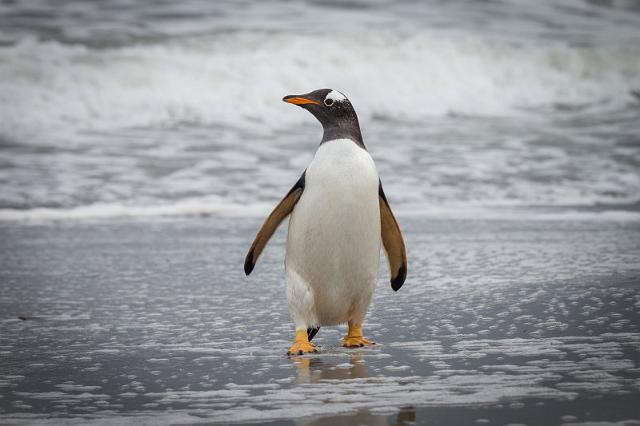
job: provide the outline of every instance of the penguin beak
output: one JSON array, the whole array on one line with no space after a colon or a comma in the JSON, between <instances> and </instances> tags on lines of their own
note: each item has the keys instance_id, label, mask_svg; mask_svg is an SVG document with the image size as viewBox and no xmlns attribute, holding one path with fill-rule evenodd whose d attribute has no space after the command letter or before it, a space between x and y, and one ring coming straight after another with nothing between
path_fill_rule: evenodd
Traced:
<instances>
[{"instance_id":1,"label":"penguin beak","mask_svg":"<svg viewBox=\"0 0 640 426\"><path fill-rule=\"evenodd\" d=\"M283 101L289 103L297 105L315 104L319 105L320 103L314 100L305 97L300 95L288 95L283 98Z\"/></svg>"}]
</instances>

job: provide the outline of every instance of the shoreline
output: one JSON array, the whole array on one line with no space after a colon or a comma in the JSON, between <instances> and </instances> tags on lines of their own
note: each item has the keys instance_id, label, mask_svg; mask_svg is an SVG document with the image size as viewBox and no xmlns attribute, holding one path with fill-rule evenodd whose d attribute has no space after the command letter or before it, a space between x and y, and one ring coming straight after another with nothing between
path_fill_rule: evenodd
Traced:
<instances>
[{"instance_id":1,"label":"shoreline","mask_svg":"<svg viewBox=\"0 0 640 426\"><path fill-rule=\"evenodd\" d=\"M13 225L64 223L101 223L146 220L164 220L177 221L204 218L215 218L249 220L264 218L279 201L256 203L252 205L234 204L212 204L205 199L184 200L171 204L152 206L130 206L122 204L97 204L66 209L52 208L12 209L0 209L0 224ZM542 205L499 204L479 205L445 205L428 208L400 204L394 210L397 216L417 219L424 218L432 220L464 220L477 219L481 220L536 221L622 221L627 222L640 221L640 201L629 203L599 203L592 205L571 204L546 206Z\"/></svg>"}]
</instances>

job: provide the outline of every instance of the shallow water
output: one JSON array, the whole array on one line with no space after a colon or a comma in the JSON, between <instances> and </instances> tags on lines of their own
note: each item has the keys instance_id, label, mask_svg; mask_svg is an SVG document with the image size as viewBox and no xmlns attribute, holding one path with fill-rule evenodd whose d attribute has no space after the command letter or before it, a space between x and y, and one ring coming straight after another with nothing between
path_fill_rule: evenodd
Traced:
<instances>
[{"instance_id":1,"label":"shallow water","mask_svg":"<svg viewBox=\"0 0 640 426\"><path fill-rule=\"evenodd\" d=\"M640 178L640 146L637 138L638 110L612 120L592 115L579 122L573 117L554 117L547 120L468 118L445 118L417 123L373 122L364 130L366 144L376 163L384 185L396 211L449 217L463 215L469 211L505 216L512 207L531 213L547 210L564 212L566 219L578 218L581 212L596 210L605 214L623 211L638 220ZM86 135L77 146L56 147L11 145L4 148L5 158L0 174L9 185L2 188L0 220L80 219L98 217L221 214L235 216L263 216L297 179L312 158L321 129L311 124L297 129L292 133L284 132L268 135L237 129L187 128L121 131L112 135ZM293 110L291 115L305 112Z\"/></svg>"},{"instance_id":2,"label":"shallow water","mask_svg":"<svg viewBox=\"0 0 640 426\"><path fill-rule=\"evenodd\" d=\"M400 216L409 249L410 273L404 288L394 294L382 270L373 308L365 324L365 333L379 344L371 348L349 350L339 347L342 327L322 328L317 337L320 354L290 359L285 354L293 333L282 284L283 232L279 233L249 279L242 274L242 259L259 221L215 218L184 221L124 222L27 226L3 225L1 231L0 346L2 361L0 406L3 420L12 423L122 423L135 417L152 424L244 421L311 424L329 420L341 423L395 424L405 421L440 424L481 423L567 424L600 421L640 420L635 401L640 393L640 229L637 223L609 222L426 220L420 217Z\"/></svg>"}]
</instances>

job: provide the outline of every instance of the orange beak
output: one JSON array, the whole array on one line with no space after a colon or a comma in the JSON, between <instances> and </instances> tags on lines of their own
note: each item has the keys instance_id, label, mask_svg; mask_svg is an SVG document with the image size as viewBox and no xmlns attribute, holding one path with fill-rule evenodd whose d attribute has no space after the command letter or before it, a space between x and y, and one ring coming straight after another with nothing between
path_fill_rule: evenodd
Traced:
<instances>
[{"instance_id":1,"label":"orange beak","mask_svg":"<svg viewBox=\"0 0 640 426\"><path fill-rule=\"evenodd\" d=\"M283 98L283 101L289 103L297 105L314 104L319 104L319 102L309 99L303 97L295 96L290 97L288 96Z\"/></svg>"}]
</instances>

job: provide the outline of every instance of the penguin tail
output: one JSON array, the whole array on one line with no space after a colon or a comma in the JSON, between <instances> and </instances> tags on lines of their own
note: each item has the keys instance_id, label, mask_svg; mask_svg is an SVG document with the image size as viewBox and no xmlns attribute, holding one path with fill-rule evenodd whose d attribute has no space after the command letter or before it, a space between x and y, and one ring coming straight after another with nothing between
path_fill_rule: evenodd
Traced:
<instances>
[{"instance_id":1,"label":"penguin tail","mask_svg":"<svg viewBox=\"0 0 640 426\"><path fill-rule=\"evenodd\" d=\"M307 328L308 341L309 340L310 342L313 338L318 332L320 328L321 327L309 327L311 328Z\"/></svg>"}]
</instances>

